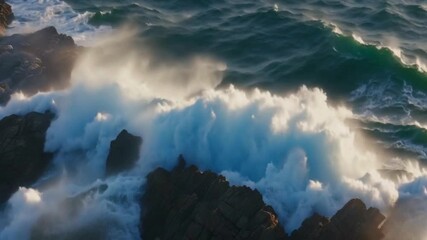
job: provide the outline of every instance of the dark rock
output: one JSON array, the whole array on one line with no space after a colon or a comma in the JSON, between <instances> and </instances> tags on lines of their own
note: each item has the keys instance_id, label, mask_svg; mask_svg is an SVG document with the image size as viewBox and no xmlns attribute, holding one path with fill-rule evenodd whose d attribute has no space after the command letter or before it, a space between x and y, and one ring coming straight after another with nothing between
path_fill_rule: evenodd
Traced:
<instances>
[{"instance_id":1,"label":"dark rock","mask_svg":"<svg viewBox=\"0 0 427 240\"><path fill-rule=\"evenodd\" d=\"M292 233L291 240L310 240L314 239L319 240L340 240L344 239L349 240L378 240L383 238L384 236L382 232L379 228L385 218L379 211L378 209L372 208L367 209L364 203L358 199L352 199L340 210L332 217L330 221L324 217L316 214L310 218L305 220L300 228Z\"/></svg>"},{"instance_id":2,"label":"dark rock","mask_svg":"<svg viewBox=\"0 0 427 240\"><path fill-rule=\"evenodd\" d=\"M329 225L329 221L330 220L325 217L318 214L314 214L313 216L304 220L300 228L292 232L291 239L294 240L314 240L319 238L321 232L328 223Z\"/></svg>"},{"instance_id":3,"label":"dark rock","mask_svg":"<svg viewBox=\"0 0 427 240\"><path fill-rule=\"evenodd\" d=\"M208 171L202 173L194 166L186 167L181 155L179 165L170 172L160 168L154 171L148 175L145 193L141 201L142 210L141 215L142 224L141 229L142 238L147 240L154 239L282 239L288 239L279 222L277 216L272 208L265 205L259 192L246 187L231 187L224 177Z\"/></svg>"},{"instance_id":4,"label":"dark rock","mask_svg":"<svg viewBox=\"0 0 427 240\"><path fill-rule=\"evenodd\" d=\"M141 237L148 240L153 239L288 239L279 222L276 214L272 208L265 205L259 192L245 187L230 186L224 177L208 171L202 173L194 166L186 167L184 159L180 155L178 166L171 171L159 168L148 175L144 194L141 201ZM330 219L317 214L307 219L302 223L301 227L293 232L290 239L294 240L378 240L384 237L379 227L385 218L378 209L372 208L367 209L364 203L358 199L352 199Z\"/></svg>"},{"instance_id":5,"label":"dark rock","mask_svg":"<svg viewBox=\"0 0 427 240\"><path fill-rule=\"evenodd\" d=\"M0 36L4 34L7 27L12 21L14 16L13 15L12 9L10 5L5 2L4 0L0 0Z\"/></svg>"},{"instance_id":6,"label":"dark rock","mask_svg":"<svg viewBox=\"0 0 427 240\"><path fill-rule=\"evenodd\" d=\"M132 135L125 130L122 130L115 140L112 141L110 145L110 149L108 157L106 163L106 172L107 176L113 175L123 171L131 169L139 158L139 152L142 142L142 138L137 136Z\"/></svg>"},{"instance_id":7,"label":"dark rock","mask_svg":"<svg viewBox=\"0 0 427 240\"><path fill-rule=\"evenodd\" d=\"M48 113L45 114L33 112L23 116L12 115L0 120L0 205L6 202L13 193L21 186L28 187L32 184L43 174L50 162L51 158L51 154L44 152L45 135L52 119L52 115Z\"/></svg>"},{"instance_id":8,"label":"dark rock","mask_svg":"<svg viewBox=\"0 0 427 240\"><path fill-rule=\"evenodd\" d=\"M380 213L378 209L372 208L367 209L364 203L359 199L352 199L340 210L331 218L331 222L327 225L320 235L320 239L332 239L365 240L383 239L383 235L379 227L381 223L385 220L385 216Z\"/></svg>"},{"instance_id":9,"label":"dark rock","mask_svg":"<svg viewBox=\"0 0 427 240\"><path fill-rule=\"evenodd\" d=\"M76 45L71 37L58 33L54 27L49 27L33 33L24 35L18 34L0 38L0 104L6 104L10 97L14 92L21 91L27 95L32 95L41 91L47 91L53 89L62 89L68 86L72 69L79 53L82 49Z\"/></svg>"}]
</instances>

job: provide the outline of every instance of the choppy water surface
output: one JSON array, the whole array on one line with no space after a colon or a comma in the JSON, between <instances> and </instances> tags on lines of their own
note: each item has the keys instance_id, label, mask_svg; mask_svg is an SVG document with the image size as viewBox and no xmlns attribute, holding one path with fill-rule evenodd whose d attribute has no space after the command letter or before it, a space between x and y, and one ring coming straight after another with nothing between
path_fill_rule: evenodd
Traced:
<instances>
[{"instance_id":1,"label":"choppy water surface","mask_svg":"<svg viewBox=\"0 0 427 240\"><path fill-rule=\"evenodd\" d=\"M425 198L427 175L419 165L427 164L427 28L427 2L420 0L348 0L344 1L314 0L257 1L253 0L175 0L165 1L145 0L131 1L61 0L28 1L12 0L17 20L12 25L11 32L20 32L51 25L74 37L79 44L91 46L117 36L117 29L132 29L131 49L122 41L106 43L102 51L91 54L77 67L71 92L41 95L24 104L15 99L11 106L0 111L2 115L13 111L14 104L28 110L34 105L57 109L60 115L51 128L47 148L59 152L57 163L72 161L72 149L97 149L86 155L90 164L83 172L90 175L88 183L97 178L106 154L109 142L124 125L143 135L147 143L142 160L144 174L155 165L174 166L169 160L182 153L199 166L224 174L232 183L249 185L260 190L268 203L274 206L288 231L298 227L302 219L316 211L330 216L348 197L360 197L370 204L386 209L399 198L411 196ZM397 183L388 182L370 171L383 168L409 171L414 179L404 179ZM74 120L86 129L82 132L55 133ZM138 235L135 223L118 220L130 239ZM113 186L129 181L134 190L135 182L144 181L131 174L127 180L115 179L110 182ZM124 204L115 202L121 212L135 207L127 197ZM64 140L71 138L86 140L82 147ZM108 192L97 201L103 203L116 193ZM153 113L153 98L156 103L168 100ZM86 101L92 102L82 114L77 104L85 105ZM427 221L427 214L418 214L419 222ZM419 237L424 234L422 228L414 228ZM54 98L58 105L50 106L49 98ZM87 88L88 81L100 88ZM67 99L81 99L73 104ZM101 208L97 213L108 211ZM112 99L121 99L107 104ZM354 145L361 142L362 148Z\"/></svg>"}]
</instances>

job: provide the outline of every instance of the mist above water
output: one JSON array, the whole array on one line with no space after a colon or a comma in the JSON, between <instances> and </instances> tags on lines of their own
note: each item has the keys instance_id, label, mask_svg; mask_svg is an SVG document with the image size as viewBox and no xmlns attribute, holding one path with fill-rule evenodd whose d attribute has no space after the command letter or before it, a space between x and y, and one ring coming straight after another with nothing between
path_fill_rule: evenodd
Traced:
<instances>
[{"instance_id":1,"label":"mist above water","mask_svg":"<svg viewBox=\"0 0 427 240\"><path fill-rule=\"evenodd\" d=\"M226 64L206 56L197 56L179 61L161 62L155 53L138 45L138 51L133 44L133 32L121 31L116 39L110 39L82 56L72 74L71 87L62 91L41 93L29 98L21 94L14 94L9 104L0 110L1 117L14 113L23 114L32 111L52 111L57 115L47 133L45 149L55 153L53 168L32 188L22 188L9 200L9 207L1 216L0 239L27 239L35 229L47 231L38 218L44 216L54 220L48 231L52 238L68 235L76 236L91 229L99 229L90 235L109 239L139 239L139 197L143 190L144 176L157 167L173 168L178 154L183 154L188 162L201 168L223 174L232 184L249 186L259 190L267 203L273 206L288 233L298 227L303 220L315 212L330 216L351 198L359 197L370 206L378 207L387 214L399 198L426 197L424 178L427 174L417 165L406 165L402 163L400 167L411 173L413 177L399 179L395 182L381 177L377 170L384 167L387 159L361 143L362 135L347 122L355 116L348 108L329 106L326 94L321 89L302 86L298 91L286 96L279 96L260 90L243 91L232 86L220 89L216 88L221 81ZM123 128L144 138L140 161L135 168L119 176L104 179L105 165L110 143ZM66 200L104 184L109 185L105 191L98 191L83 198L83 205L71 215ZM412 222L407 229L422 229L421 225ZM427 211L417 214L424 219Z\"/></svg>"}]
</instances>

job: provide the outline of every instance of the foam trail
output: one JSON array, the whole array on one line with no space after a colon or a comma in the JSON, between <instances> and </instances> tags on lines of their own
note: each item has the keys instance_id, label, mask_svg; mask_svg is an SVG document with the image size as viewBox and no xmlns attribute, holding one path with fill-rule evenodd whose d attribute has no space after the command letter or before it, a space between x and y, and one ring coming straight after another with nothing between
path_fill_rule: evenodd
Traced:
<instances>
[{"instance_id":1,"label":"foam trail","mask_svg":"<svg viewBox=\"0 0 427 240\"><path fill-rule=\"evenodd\" d=\"M381 39L381 42L375 41L369 41L363 38L363 34L355 31L345 30L338 25L332 22L326 20L313 17L308 17L312 20L321 22L326 28L330 28L334 33L340 36L349 37L360 44L369 46L373 46L379 49L386 49L392 53L400 62L402 64L408 67L415 67L419 71L424 73L427 72L427 65L423 57L419 56L414 52L408 52L408 50L405 50L404 45L398 38L392 37L385 38Z\"/></svg>"},{"instance_id":2,"label":"foam trail","mask_svg":"<svg viewBox=\"0 0 427 240\"><path fill-rule=\"evenodd\" d=\"M52 110L58 115L47 132L46 150L56 152L54 173L60 180L50 186L21 189L9 201L10 209L2 214L0 239L24 239L31 234L32 228L23 226L39 226L38 217L47 215L54 219L54 224L49 225L53 235L86 233L91 229L98 229L104 233L103 238L112 239L121 236L125 239L138 239L139 210L138 199L145 174L159 166L170 168L175 165L177 156L182 153L189 162L225 175L233 184L250 186L259 190L263 195L266 202L274 207L288 232L298 227L305 218L316 212L330 216L350 198L359 197L370 206L376 206L387 212L405 191L401 185L414 183L412 178L396 183L381 177L376 170L382 166L381 156L375 154L358 142L358 133L347 124L346 119L354 117L352 112L345 108L328 106L326 94L322 90L303 87L298 91L287 96L276 96L264 91L256 90L246 92L235 88L215 89L221 78L226 65L204 56L163 64L147 49L132 55L132 44L126 42L118 45L113 41L83 57L73 73L72 85L69 89L59 92L41 93L29 98L16 94L7 106L0 109L0 117L16 111L22 114L34 110ZM120 176L102 180L109 144L123 127L144 138L141 158L136 168ZM84 198L84 208L76 214L67 214L60 211L66 199L107 183L108 188ZM32 218L22 219L28 211L34 213ZM38 196L36 201L26 198L28 194ZM419 171L418 177L426 176L425 172ZM411 197L413 190L404 196ZM105 58L106 54L117 58ZM418 186L426 186L422 180ZM169 87L162 90L166 83Z\"/></svg>"},{"instance_id":3,"label":"foam trail","mask_svg":"<svg viewBox=\"0 0 427 240\"><path fill-rule=\"evenodd\" d=\"M68 4L60 0L28 0L12 0L8 1L12 6L15 18L7 32L8 34L21 33L27 33L35 31L48 26L55 26L59 32L70 34L78 44L89 45L93 44L97 38L105 35L111 33L111 28L106 26L97 28L88 24L88 20L94 14L89 12L79 13L75 12Z\"/></svg>"}]
</instances>

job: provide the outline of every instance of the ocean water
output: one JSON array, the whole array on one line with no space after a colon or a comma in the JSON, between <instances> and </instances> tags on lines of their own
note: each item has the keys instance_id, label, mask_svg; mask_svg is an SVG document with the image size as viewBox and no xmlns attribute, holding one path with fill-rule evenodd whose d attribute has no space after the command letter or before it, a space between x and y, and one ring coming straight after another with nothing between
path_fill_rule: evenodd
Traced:
<instances>
[{"instance_id":1,"label":"ocean water","mask_svg":"<svg viewBox=\"0 0 427 240\"><path fill-rule=\"evenodd\" d=\"M277 94L285 94L296 90L303 84L309 87L321 87L331 100L343 102L361 117L364 131L379 138L383 147L396 151L409 154L420 160L426 162L427 118L427 44L424 40L427 36L427 3L420 1L398 1L196 1L68 1L71 7L81 14L91 13L88 23L94 26L108 26L117 27L123 24L131 24L137 27L140 40L148 47L164 58L169 58L173 60L190 58L196 55L206 55L224 62L227 66L221 86L232 84L242 89L261 88Z\"/></svg>"},{"instance_id":2,"label":"ocean water","mask_svg":"<svg viewBox=\"0 0 427 240\"><path fill-rule=\"evenodd\" d=\"M52 25L64 33L73 36L78 44L94 47L79 60L73 73L72 86L66 91L41 93L31 98L17 94L7 106L0 109L0 115L50 109L58 115L48 132L46 150L56 151L55 166L44 178L62 179L51 187L43 187L43 180L30 189L21 189L11 200L11 209L3 214L1 239L28 238L38 216L57 211L49 208L67 197L105 182L110 186L107 191L88 200L87 206L78 217L61 216L52 234L80 234L93 225L105 230L102 238L139 239L138 219L139 215L138 197L143 191L144 175L157 166L172 168L179 153L183 153L190 163L225 175L232 184L249 186L259 190L267 203L274 207L288 233L298 227L304 219L316 211L329 217L350 198L357 197L388 214L398 199L420 199L420 211L411 213L414 221L404 225L403 233L412 232L412 237L401 235L408 239L427 239L423 225L427 222L426 200L427 190L427 44L427 2L420 0L344 0L285 0L281 1L227 0L136 1L100 0L10 0L17 18L8 33L26 32ZM116 178L102 179L109 143L123 127L145 138L138 167ZM384 170L405 170L407 174L391 181L380 174ZM23 218L24 211L34 211L34 218ZM391 233L386 239L396 239Z\"/></svg>"}]
</instances>

